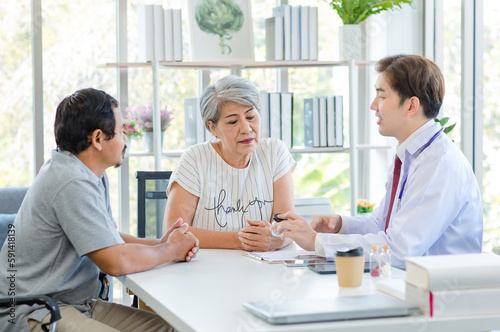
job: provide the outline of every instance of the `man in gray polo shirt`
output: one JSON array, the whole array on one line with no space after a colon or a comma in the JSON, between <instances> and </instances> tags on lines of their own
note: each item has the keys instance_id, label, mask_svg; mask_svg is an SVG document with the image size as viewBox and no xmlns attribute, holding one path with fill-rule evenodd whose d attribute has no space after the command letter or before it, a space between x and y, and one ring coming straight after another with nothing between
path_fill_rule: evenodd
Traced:
<instances>
[{"instance_id":1,"label":"man in gray polo shirt","mask_svg":"<svg viewBox=\"0 0 500 332\"><path fill-rule=\"evenodd\" d=\"M114 276L147 270L164 263L175 261L191 261L197 254L199 242L187 229L181 218L161 239L142 239L119 233L111 213L108 188L108 181L105 171L108 167L121 165L124 156L126 137L123 133L123 119L116 100L104 92L93 89L82 89L65 98L56 109L55 134L57 149L52 151L51 159L43 166L26 195L15 221L11 226L13 237L9 247L15 256L15 261L9 260L6 240L0 255L0 279L3 285L10 276L13 281L15 295L44 294L53 297L59 303L62 317L58 324L58 331L168 331L171 327L156 314L112 303L92 300L92 296L97 288L99 270ZM1 313L0 330L15 331L41 331L41 323L49 320L48 310L40 305L18 305L6 315L5 311ZM9 293L9 287L1 287L0 296L14 295Z\"/></svg>"}]
</instances>

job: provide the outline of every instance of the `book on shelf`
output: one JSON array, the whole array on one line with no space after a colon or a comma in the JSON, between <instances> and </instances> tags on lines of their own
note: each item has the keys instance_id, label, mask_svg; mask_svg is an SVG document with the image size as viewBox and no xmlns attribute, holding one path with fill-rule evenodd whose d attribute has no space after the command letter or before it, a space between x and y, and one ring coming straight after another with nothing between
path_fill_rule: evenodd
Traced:
<instances>
[{"instance_id":1,"label":"book on shelf","mask_svg":"<svg viewBox=\"0 0 500 332\"><path fill-rule=\"evenodd\" d=\"M327 110L327 146L330 147L334 147L336 146L335 137L335 109L334 96L329 96L328 95L326 104Z\"/></svg>"},{"instance_id":2,"label":"book on shelf","mask_svg":"<svg viewBox=\"0 0 500 332\"><path fill-rule=\"evenodd\" d=\"M301 6L300 9L300 60L309 60L309 47L310 49L309 40L309 6Z\"/></svg>"},{"instance_id":3,"label":"book on shelf","mask_svg":"<svg viewBox=\"0 0 500 332\"><path fill-rule=\"evenodd\" d=\"M485 315L488 314L500 314L500 287L482 288L448 289L432 291L420 288L409 283L406 283L405 297L405 301L419 306L421 312L425 315L431 317L446 317L479 314Z\"/></svg>"},{"instance_id":4,"label":"book on shelf","mask_svg":"<svg viewBox=\"0 0 500 332\"><path fill-rule=\"evenodd\" d=\"M335 140L336 146L341 147L344 145L343 124L343 96L334 96L335 106Z\"/></svg>"},{"instance_id":5,"label":"book on shelf","mask_svg":"<svg viewBox=\"0 0 500 332\"><path fill-rule=\"evenodd\" d=\"M138 33L139 48L138 57L138 61L143 62L152 61L154 56L154 12L153 5L147 4L138 4L137 7Z\"/></svg>"},{"instance_id":6,"label":"book on shelf","mask_svg":"<svg viewBox=\"0 0 500 332\"><path fill-rule=\"evenodd\" d=\"M270 106L269 110L270 114L270 137L274 138L281 139L281 93L277 92L271 92L270 95Z\"/></svg>"},{"instance_id":7,"label":"book on shelf","mask_svg":"<svg viewBox=\"0 0 500 332\"><path fill-rule=\"evenodd\" d=\"M266 138L270 137L270 97L268 92L260 92L260 101L261 107L260 111L261 123L261 136L262 138Z\"/></svg>"},{"instance_id":8,"label":"book on shelf","mask_svg":"<svg viewBox=\"0 0 500 332\"><path fill-rule=\"evenodd\" d=\"M327 98L325 97L318 97L319 101L319 124L320 144L318 144L322 147L326 147L327 145L327 108L326 104Z\"/></svg>"},{"instance_id":9,"label":"book on shelf","mask_svg":"<svg viewBox=\"0 0 500 332\"><path fill-rule=\"evenodd\" d=\"M266 60L270 61L279 60L283 60L283 18L279 16L275 17L265 18L266 44Z\"/></svg>"},{"instance_id":10,"label":"book on shelf","mask_svg":"<svg viewBox=\"0 0 500 332\"><path fill-rule=\"evenodd\" d=\"M319 100L317 97L313 98L312 99L312 113L313 133L313 147L319 147L320 145L320 127L319 106Z\"/></svg>"},{"instance_id":11,"label":"book on shelf","mask_svg":"<svg viewBox=\"0 0 500 332\"><path fill-rule=\"evenodd\" d=\"M297 61L301 59L300 52L300 15L300 6L292 6L291 9L291 60Z\"/></svg>"},{"instance_id":12,"label":"book on shelf","mask_svg":"<svg viewBox=\"0 0 500 332\"><path fill-rule=\"evenodd\" d=\"M318 8L313 6L309 7L309 60L316 61L318 60Z\"/></svg>"},{"instance_id":13,"label":"book on shelf","mask_svg":"<svg viewBox=\"0 0 500 332\"><path fill-rule=\"evenodd\" d=\"M157 5L153 5L154 23L154 44L155 60L160 61L165 61L165 38L164 15L164 11L162 5Z\"/></svg>"},{"instance_id":14,"label":"book on shelf","mask_svg":"<svg viewBox=\"0 0 500 332\"><path fill-rule=\"evenodd\" d=\"M200 111L200 98L185 98L184 102L185 122L185 142L186 148L193 145L204 142L206 133L205 127L203 123Z\"/></svg>"},{"instance_id":15,"label":"book on shelf","mask_svg":"<svg viewBox=\"0 0 500 332\"><path fill-rule=\"evenodd\" d=\"M174 34L173 29L173 9L171 8L167 8L169 9L164 9L164 26L165 48L165 61L174 61L174 55L173 34Z\"/></svg>"},{"instance_id":16,"label":"book on shelf","mask_svg":"<svg viewBox=\"0 0 500 332\"><path fill-rule=\"evenodd\" d=\"M182 10L180 9L173 9L173 35L174 57L174 61L182 61L183 59L183 52L182 29Z\"/></svg>"},{"instance_id":17,"label":"book on shelf","mask_svg":"<svg viewBox=\"0 0 500 332\"><path fill-rule=\"evenodd\" d=\"M304 100L304 146L307 147L313 147L313 115L312 111L313 105L313 98L307 98L305 99Z\"/></svg>"},{"instance_id":18,"label":"book on shelf","mask_svg":"<svg viewBox=\"0 0 500 332\"><path fill-rule=\"evenodd\" d=\"M278 18L278 16L283 18L283 36L284 56L284 60L291 60L291 5L281 5L273 8L273 16Z\"/></svg>"},{"instance_id":19,"label":"book on shelf","mask_svg":"<svg viewBox=\"0 0 500 332\"><path fill-rule=\"evenodd\" d=\"M281 95L281 139L290 150L293 145L293 120L292 122L293 116L293 93L287 92L282 92Z\"/></svg>"},{"instance_id":20,"label":"book on shelf","mask_svg":"<svg viewBox=\"0 0 500 332\"><path fill-rule=\"evenodd\" d=\"M493 254L458 254L456 255L440 255L413 257L409 257L405 258L406 264L406 282L421 289L432 291L456 289L485 288L496 288L500 287L500 256Z\"/></svg>"}]
</instances>

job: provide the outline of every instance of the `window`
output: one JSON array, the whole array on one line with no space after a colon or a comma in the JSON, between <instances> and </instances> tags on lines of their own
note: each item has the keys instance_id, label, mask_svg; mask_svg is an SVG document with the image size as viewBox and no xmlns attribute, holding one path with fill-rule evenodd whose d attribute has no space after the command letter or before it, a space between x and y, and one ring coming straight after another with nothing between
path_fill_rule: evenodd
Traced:
<instances>
[{"instance_id":1,"label":"window","mask_svg":"<svg viewBox=\"0 0 500 332\"><path fill-rule=\"evenodd\" d=\"M500 126L500 98L498 91L500 88L500 23L497 18L500 13L500 2L492 0L484 0L484 54L483 59L484 71L484 108L483 113L484 121L483 144L483 152L484 156L483 163L483 198L484 220L484 251L493 252L500 254L500 186L498 185L500 182L500 138L498 134Z\"/></svg>"}]
</instances>

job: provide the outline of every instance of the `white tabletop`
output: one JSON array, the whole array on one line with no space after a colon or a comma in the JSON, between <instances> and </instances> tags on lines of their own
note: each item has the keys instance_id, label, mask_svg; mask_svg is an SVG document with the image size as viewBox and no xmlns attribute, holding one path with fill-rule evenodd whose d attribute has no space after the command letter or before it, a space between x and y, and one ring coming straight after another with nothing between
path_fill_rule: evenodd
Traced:
<instances>
[{"instance_id":1,"label":"white tabletop","mask_svg":"<svg viewBox=\"0 0 500 332\"><path fill-rule=\"evenodd\" d=\"M126 286L173 326L180 331L323 331L335 329L335 331L395 331L472 331L489 330L500 327L500 316L482 316L451 318L432 318L421 316L356 320L305 324L271 325L249 313L242 307L242 303L248 301L269 300L278 301L295 298L316 298L376 293L375 279L368 274L364 274L362 286L356 289L339 288L336 275L320 275L304 267L286 267L281 264L270 264L243 256L243 251L201 249L193 262L168 264L149 271L129 275L119 278ZM404 272L393 268L393 278L404 278Z\"/></svg>"}]
</instances>

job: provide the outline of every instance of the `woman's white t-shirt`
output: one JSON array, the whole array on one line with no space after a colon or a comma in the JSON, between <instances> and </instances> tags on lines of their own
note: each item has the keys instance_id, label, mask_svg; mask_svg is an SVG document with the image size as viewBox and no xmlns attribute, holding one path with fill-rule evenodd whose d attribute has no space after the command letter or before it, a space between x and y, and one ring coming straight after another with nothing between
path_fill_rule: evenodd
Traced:
<instances>
[{"instance_id":1,"label":"woman's white t-shirt","mask_svg":"<svg viewBox=\"0 0 500 332\"><path fill-rule=\"evenodd\" d=\"M273 183L286 174L289 170L294 168L296 163L285 145L282 141L272 138L260 139L257 149L251 154L249 165L243 169L232 168L219 155L209 141L188 148L181 157L171 177L167 192L169 194L172 183L176 182L189 192L199 198L192 226L209 230L222 231L238 231L248 225L246 219L271 221L274 196L273 191Z\"/></svg>"}]
</instances>

